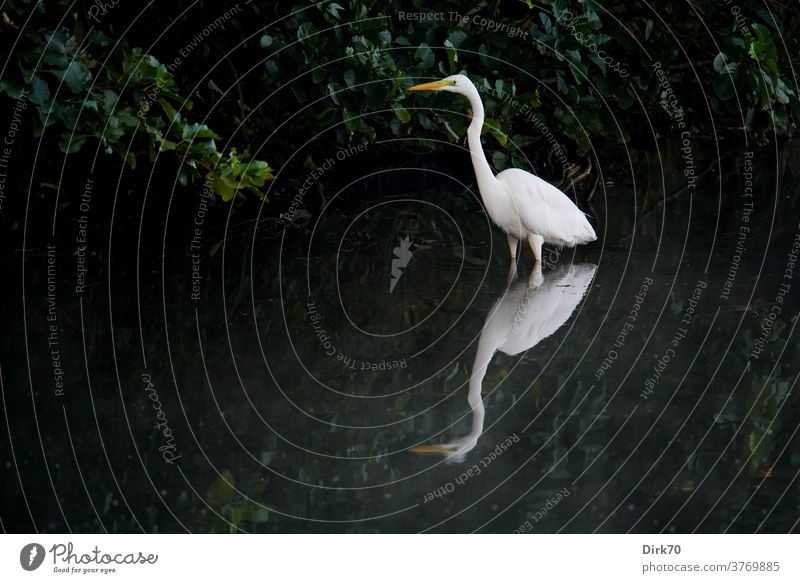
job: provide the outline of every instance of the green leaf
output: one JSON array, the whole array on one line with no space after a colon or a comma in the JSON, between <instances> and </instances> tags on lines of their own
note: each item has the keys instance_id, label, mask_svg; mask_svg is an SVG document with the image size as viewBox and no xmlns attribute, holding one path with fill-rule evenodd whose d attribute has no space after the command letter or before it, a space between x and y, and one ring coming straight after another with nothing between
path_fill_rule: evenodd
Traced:
<instances>
[{"instance_id":1,"label":"green leaf","mask_svg":"<svg viewBox=\"0 0 800 583\"><path fill-rule=\"evenodd\" d=\"M734 88L729 76L725 75L714 79L714 91L719 98L725 101L730 100L734 95Z\"/></svg>"},{"instance_id":2,"label":"green leaf","mask_svg":"<svg viewBox=\"0 0 800 583\"><path fill-rule=\"evenodd\" d=\"M234 484L234 479L231 473L226 470L210 485L206 497L206 502L213 508L219 508L233 500L235 495Z\"/></svg>"},{"instance_id":3,"label":"green leaf","mask_svg":"<svg viewBox=\"0 0 800 583\"><path fill-rule=\"evenodd\" d=\"M23 88L23 84L7 77L0 80L0 91L4 92L10 97L14 99L18 99L22 94Z\"/></svg>"},{"instance_id":4,"label":"green leaf","mask_svg":"<svg viewBox=\"0 0 800 583\"><path fill-rule=\"evenodd\" d=\"M378 38L382 43L386 44L390 44L392 39L391 32L387 30L382 31L378 33Z\"/></svg>"},{"instance_id":5,"label":"green leaf","mask_svg":"<svg viewBox=\"0 0 800 583\"><path fill-rule=\"evenodd\" d=\"M456 64L458 60L457 52L455 48L452 43L448 39L444 43L447 56L449 68L449 71L442 73L447 75L454 74L457 70Z\"/></svg>"},{"instance_id":6,"label":"green leaf","mask_svg":"<svg viewBox=\"0 0 800 583\"><path fill-rule=\"evenodd\" d=\"M340 89L340 87L336 82L332 82L327 84L328 93L333 102L338 106L341 106L339 99L337 94Z\"/></svg>"},{"instance_id":7,"label":"green leaf","mask_svg":"<svg viewBox=\"0 0 800 583\"><path fill-rule=\"evenodd\" d=\"M93 43L101 46L105 46L109 45L113 41L101 31L94 28L88 35L88 39L89 43Z\"/></svg>"},{"instance_id":8,"label":"green leaf","mask_svg":"<svg viewBox=\"0 0 800 583\"><path fill-rule=\"evenodd\" d=\"M44 106L49 101L50 95L49 89L47 83L39 77L35 76L32 79L32 89L28 99L32 103L39 106Z\"/></svg>"},{"instance_id":9,"label":"green leaf","mask_svg":"<svg viewBox=\"0 0 800 583\"><path fill-rule=\"evenodd\" d=\"M447 40L451 43L451 45L457 49L467 37L467 34L461 31L454 31L449 35Z\"/></svg>"},{"instance_id":10,"label":"green leaf","mask_svg":"<svg viewBox=\"0 0 800 583\"><path fill-rule=\"evenodd\" d=\"M181 138L185 140L190 140L200 138L205 138L220 139L222 138L204 124L194 123L196 124L190 124L184 125L181 129Z\"/></svg>"},{"instance_id":11,"label":"green leaf","mask_svg":"<svg viewBox=\"0 0 800 583\"><path fill-rule=\"evenodd\" d=\"M103 108L106 113L110 113L114 108L118 100L118 97L117 93L110 89L103 90Z\"/></svg>"},{"instance_id":12,"label":"green leaf","mask_svg":"<svg viewBox=\"0 0 800 583\"><path fill-rule=\"evenodd\" d=\"M174 151L177 147L177 143L173 141L162 139L159 143L159 151Z\"/></svg>"},{"instance_id":13,"label":"green leaf","mask_svg":"<svg viewBox=\"0 0 800 583\"><path fill-rule=\"evenodd\" d=\"M274 78L278 77L280 72L278 65L276 61L272 59L265 61L265 68L267 73L269 77Z\"/></svg>"},{"instance_id":14,"label":"green leaf","mask_svg":"<svg viewBox=\"0 0 800 583\"><path fill-rule=\"evenodd\" d=\"M85 88L87 83L91 80L92 76L80 62L73 60L65 70L61 73L61 78L67 85L73 93L81 93Z\"/></svg>"},{"instance_id":15,"label":"green leaf","mask_svg":"<svg viewBox=\"0 0 800 583\"><path fill-rule=\"evenodd\" d=\"M265 161L253 160L248 163L245 171L245 175L249 182L249 184L259 187L263 186L268 181L273 179L272 168Z\"/></svg>"},{"instance_id":16,"label":"green leaf","mask_svg":"<svg viewBox=\"0 0 800 583\"><path fill-rule=\"evenodd\" d=\"M445 120L444 123L445 127L450 135L452 139L452 141L456 141L460 140L460 134L454 130L450 122L449 122Z\"/></svg>"},{"instance_id":17,"label":"green leaf","mask_svg":"<svg viewBox=\"0 0 800 583\"><path fill-rule=\"evenodd\" d=\"M549 35L553 33L553 27L552 22L548 15L544 12L539 12L539 16L543 26L545 32Z\"/></svg>"},{"instance_id":18,"label":"green leaf","mask_svg":"<svg viewBox=\"0 0 800 583\"><path fill-rule=\"evenodd\" d=\"M169 102L164 99L158 99L159 103L167 116L169 122L175 124L180 123L181 119L180 113L175 110Z\"/></svg>"},{"instance_id":19,"label":"green leaf","mask_svg":"<svg viewBox=\"0 0 800 583\"><path fill-rule=\"evenodd\" d=\"M502 130L499 122L494 119L489 118L484 120L484 125L487 129L490 134L496 139L501 146L505 147L507 143L507 137Z\"/></svg>"},{"instance_id":20,"label":"green leaf","mask_svg":"<svg viewBox=\"0 0 800 583\"><path fill-rule=\"evenodd\" d=\"M72 135L66 132L61 134L59 141L59 149L64 153L69 154L78 152L82 147L88 136L78 134Z\"/></svg>"},{"instance_id":21,"label":"green leaf","mask_svg":"<svg viewBox=\"0 0 800 583\"><path fill-rule=\"evenodd\" d=\"M215 143L213 139L211 140L195 142L187 149L189 154L202 158L212 158L213 162L216 162L216 158L220 156Z\"/></svg>"},{"instance_id":22,"label":"green leaf","mask_svg":"<svg viewBox=\"0 0 800 583\"><path fill-rule=\"evenodd\" d=\"M330 3L326 6L326 10L335 18L339 19L339 11L346 10L340 4L334 3Z\"/></svg>"},{"instance_id":23,"label":"green leaf","mask_svg":"<svg viewBox=\"0 0 800 583\"><path fill-rule=\"evenodd\" d=\"M790 102L789 93L791 93L791 89L790 89L784 84L783 80L779 80L777 84L774 89L775 96L778 101L782 104L787 104Z\"/></svg>"},{"instance_id":24,"label":"green leaf","mask_svg":"<svg viewBox=\"0 0 800 583\"><path fill-rule=\"evenodd\" d=\"M495 151L492 157L495 168L499 171L505 170L508 166L508 156L504 152L500 151Z\"/></svg>"},{"instance_id":25,"label":"green leaf","mask_svg":"<svg viewBox=\"0 0 800 583\"><path fill-rule=\"evenodd\" d=\"M557 86L559 90L562 94L569 94L570 87L566 82L565 78L561 71L556 72L557 82Z\"/></svg>"},{"instance_id":26,"label":"green leaf","mask_svg":"<svg viewBox=\"0 0 800 583\"><path fill-rule=\"evenodd\" d=\"M645 32L645 40L649 40L652 34L654 27L654 21L648 19L646 23Z\"/></svg>"},{"instance_id":27,"label":"green leaf","mask_svg":"<svg viewBox=\"0 0 800 583\"><path fill-rule=\"evenodd\" d=\"M720 52L716 56L713 61L713 67L717 73L721 73L725 69L727 61L726 57L724 53Z\"/></svg>"},{"instance_id":28,"label":"green leaf","mask_svg":"<svg viewBox=\"0 0 800 583\"><path fill-rule=\"evenodd\" d=\"M261 523L268 522L269 518L269 513L267 509L258 507L254 509L251 514L251 521L255 523Z\"/></svg>"},{"instance_id":29,"label":"green leaf","mask_svg":"<svg viewBox=\"0 0 800 583\"><path fill-rule=\"evenodd\" d=\"M420 62L420 66L423 70L432 67L435 61L435 56L433 52L427 44L423 43L419 45L419 46L415 54L414 58Z\"/></svg>"},{"instance_id":30,"label":"green leaf","mask_svg":"<svg viewBox=\"0 0 800 583\"><path fill-rule=\"evenodd\" d=\"M395 105L393 108L396 116L399 121L403 123L406 123L410 121L411 117L409 113L403 106L399 105Z\"/></svg>"},{"instance_id":31,"label":"green leaf","mask_svg":"<svg viewBox=\"0 0 800 583\"><path fill-rule=\"evenodd\" d=\"M322 68L317 68L312 71L312 82L316 85L320 84L326 77L326 71Z\"/></svg>"},{"instance_id":32,"label":"green leaf","mask_svg":"<svg viewBox=\"0 0 800 583\"><path fill-rule=\"evenodd\" d=\"M418 119L420 124L424 129L429 130L434 128L435 126L433 122L428 115L421 111L417 113Z\"/></svg>"}]
</instances>

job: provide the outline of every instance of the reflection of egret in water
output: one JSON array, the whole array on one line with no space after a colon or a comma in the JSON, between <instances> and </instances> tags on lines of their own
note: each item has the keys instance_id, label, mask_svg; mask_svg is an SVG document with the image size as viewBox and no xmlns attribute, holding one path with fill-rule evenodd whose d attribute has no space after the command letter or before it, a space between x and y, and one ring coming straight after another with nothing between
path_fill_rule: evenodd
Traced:
<instances>
[{"instance_id":1,"label":"reflection of egret in water","mask_svg":"<svg viewBox=\"0 0 800 583\"><path fill-rule=\"evenodd\" d=\"M530 349L555 332L567 321L583 297L594 276L597 266L590 264L570 264L543 278L540 267L535 268L527 281L519 279L508 288L503 295L491 308L480 337L469 384L468 401L472 411L472 427L468 434L449 443L419 446L411 449L416 453L441 453L453 461L464 461L466 453L475 447L483 430L485 409L482 398L482 383L492 358L497 350L512 356Z\"/></svg>"}]
</instances>

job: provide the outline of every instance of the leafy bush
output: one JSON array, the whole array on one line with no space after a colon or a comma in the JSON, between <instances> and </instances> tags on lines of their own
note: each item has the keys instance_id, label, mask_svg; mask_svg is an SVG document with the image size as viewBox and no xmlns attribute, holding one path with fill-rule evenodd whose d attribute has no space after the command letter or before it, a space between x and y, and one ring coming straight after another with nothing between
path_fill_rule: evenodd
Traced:
<instances>
[{"instance_id":1,"label":"leafy bush","mask_svg":"<svg viewBox=\"0 0 800 583\"><path fill-rule=\"evenodd\" d=\"M465 71L481 89L487 114L486 129L496 143L486 142L496 166L527 165L522 150L541 143L543 127L574 153L587 151L594 140L652 146L651 126L661 135L677 124L678 114L693 134L747 130L756 141L764 141L772 131L790 136L800 120L800 101L790 77L793 66L800 66L800 21L791 8L775 1L742 0L735 6L708 0L651 4L634 0L599 4L574 0L543 0L539 3L452 0L433 8L423 0L344 0L293 5L255 0L249 7L257 18L236 17L226 24L234 34L220 34L230 71L213 70L218 86L237 88L240 98L218 106L244 127L241 136L246 143L255 134L270 135L262 154L277 163L317 135L311 148L322 150L358 143L424 134L428 148L436 148L434 139L456 141L463 139L468 122L466 101L413 96L404 89L418 81ZM38 2L19 0L5 3L5 32L0 43L11 57L0 84L0 91L14 98L25 88L38 111L37 133L58 132L61 152L76 153L91 139L135 165L143 143L151 161L165 150L178 154L180 180L207 179L226 200L242 189L258 192L274 176L266 162L250 160L246 149L218 150L219 133L188 118L194 104L186 98L173 70L164 64L184 41L177 27L161 40L160 29L152 31L153 56L93 29L88 33L77 14L59 19L72 3L65 0ZM151 6L142 19L176 22L170 15L193 2ZM201 1L195 11L206 20L221 9L215 4ZM433 11L446 15L438 20L415 20L401 15ZM397 149L419 147L412 139L393 143ZM12 23L26 21L33 12L32 24L21 31ZM207 107L202 88L191 98ZM181 66L181 76L204 71ZM239 74L250 64L256 73Z\"/></svg>"},{"instance_id":2,"label":"leafy bush","mask_svg":"<svg viewBox=\"0 0 800 583\"><path fill-rule=\"evenodd\" d=\"M791 58L800 54L797 19L786 6L770 1L770 13L758 2L747 0L734 10L710 0L692 3L698 15L683 16L688 8L682 3L664 2L654 9L644 2L616 2L602 7L594 3L545 0L540 4L451 1L443 9L419 0L395 0L389 4L372 0L319 4L314 10L300 10L281 21L260 38L265 60L262 83L278 91L272 109L277 115L308 104L324 93L328 97L311 109L315 114L291 121L290 132L307 132L338 123L336 144L410 135L412 125L423 127L426 136L455 141L463 138L468 121L465 116L432 110L429 96L422 101L405 93L404 88L421 79L466 72L482 90L487 114L487 130L519 165L518 148L531 142L538 127L547 126L584 152L592 139L652 144L645 131L653 124L660 133L676 123L674 108L670 107L656 63L674 92L689 127L694 133L745 129L762 141L773 128L780 134L791 134L800 120L799 98L790 87ZM442 10L445 19L412 20L400 18L400 13L426 13ZM443 108L466 111L466 103L450 99ZM285 8L275 7L269 18L286 16ZM776 51L777 39L787 44L782 52ZM502 165L505 157L500 151L494 160ZM274 124L277 117L267 116L265 124Z\"/></svg>"},{"instance_id":3,"label":"leafy bush","mask_svg":"<svg viewBox=\"0 0 800 583\"><path fill-rule=\"evenodd\" d=\"M33 135L43 137L46 132L58 134L57 145L63 154L73 154L80 151L90 139L98 141L107 154L117 153L133 169L137 163L137 150L144 144L151 162L161 153L171 151L178 154L178 178L183 185L194 179L202 179L225 200L231 200L239 190L246 189L257 194L267 181L273 178L271 169L266 162L249 159L232 148L225 154L218 149L216 141L221 137L204 124L192 123L184 116L193 108L192 102L181 96L172 71L154 57L123 43L116 45L101 31L94 29L87 31L76 13L70 25L53 29L35 25L22 28L18 41L7 35L2 38L7 46L17 43L14 53L16 64L8 63L0 83L0 91L15 99L24 94L37 111ZM23 0L25 10L9 2L5 16L9 27L16 28L15 21L23 22L27 11L40 10L42 5ZM48 3L63 12L71 3L65 0Z\"/></svg>"}]
</instances>

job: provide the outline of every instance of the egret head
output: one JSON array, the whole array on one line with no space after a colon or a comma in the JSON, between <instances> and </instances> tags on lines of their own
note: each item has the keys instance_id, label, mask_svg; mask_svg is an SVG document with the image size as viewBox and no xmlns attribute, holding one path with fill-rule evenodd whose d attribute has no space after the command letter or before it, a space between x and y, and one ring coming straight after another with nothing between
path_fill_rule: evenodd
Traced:
<instances>
[{"instance_id":1,"label":"egret head","mask_svg":"<svg viewBox=\"0 0 800 583\"><path fill-rule=\"evenodd\" d=\"M428 83L416 85L408 88L409 91L447 91L466 95L477 90L469 78L464 75L456 74L440 80Z\"/></svg>"}]
</instances>

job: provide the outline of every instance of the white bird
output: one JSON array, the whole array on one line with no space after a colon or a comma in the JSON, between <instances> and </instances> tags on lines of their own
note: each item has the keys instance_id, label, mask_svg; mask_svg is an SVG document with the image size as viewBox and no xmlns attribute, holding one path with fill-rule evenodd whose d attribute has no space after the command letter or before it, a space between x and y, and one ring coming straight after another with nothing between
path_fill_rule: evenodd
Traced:
<instances>
[{"instance_id":1,"label":"white bird","mask_svg":"<svg viewBox=\"0 0 800 583\"><path fill-rule=\"evenodd\" d=\"M461 75L454 75L438 81L413 86L407 89L414 91L447 91L464 95L469 100L472 110L472 120L468 129L468 144L482 200L491 219L506 233L512 260L515 263L519 240L528 241L537 263L541 261L541 250L543 242L561 247L587 243L598 239L585 214L562 191L540 178L524 170L513 168L494 174L485 156L480 139L484 118L484 110L478 90L468 77Z\"/></svg>"},{"instance_id":2,"label":"white bird","mask_svg":"<svg viewBox=\"0 0 800 583\"><path fill-rule=\"evenodd\" d=\"M527 281L520 279L510 286L491 308L481 333L470 377L468 399L472 414L471 431L466 435L448 443L417 446L409 450L416 453L442 453L451 461L463 462L466 453L475 448L483 431L485 411L482 396L482 383L494 354L499 351L512 356L530 350L540 342L555 333L570 317L584 296L594 277L597 267L592 264L565 265L544 280L538 263Z\"/></svg>"}]
</instances>

